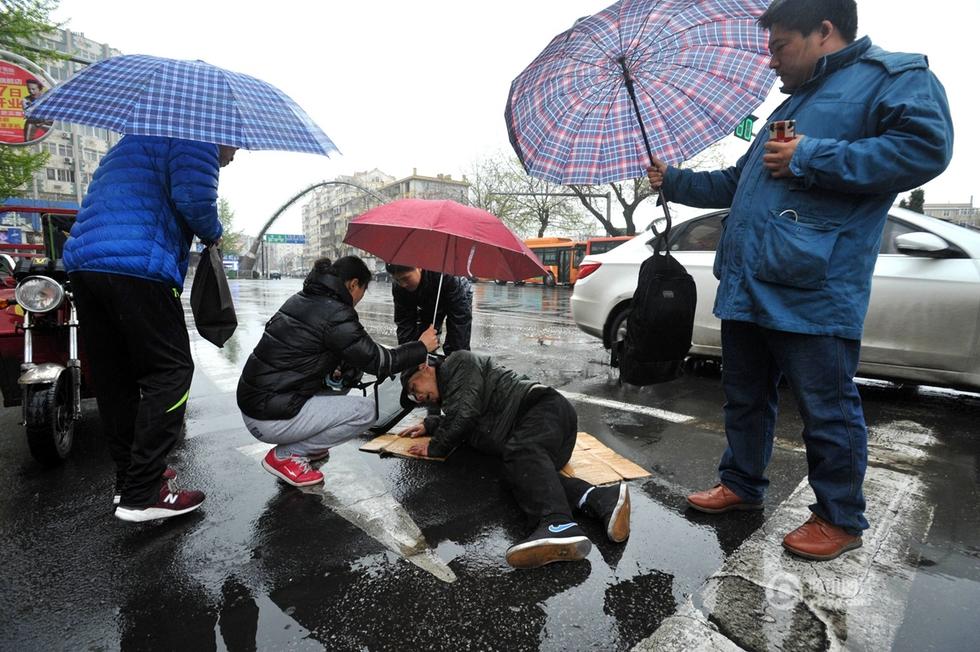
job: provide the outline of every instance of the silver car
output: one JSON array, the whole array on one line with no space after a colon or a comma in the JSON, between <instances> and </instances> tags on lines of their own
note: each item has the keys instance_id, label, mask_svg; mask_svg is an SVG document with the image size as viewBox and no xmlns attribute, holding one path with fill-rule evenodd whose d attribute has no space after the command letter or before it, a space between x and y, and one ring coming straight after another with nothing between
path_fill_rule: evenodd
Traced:
<instances>
[{"instance_id":1,"label":"silver car","mask_svg":"<svg viewBox=\"0 0 980 652\"><path fill-rule=\"evenodd\" d=\"M900 208L890 209L874 274L870 303L864 329L858 375L907 384L927 384L980 392L980 232ZM643 233L606 254L586 257L581 263L571 302L574 319L582 331L601 338L606 349L623 336L640 265L652 252L649 233ZM691 356L714 358L721 357L720 321L711 314L718 283L711 270L726 210L679 221L670 232L670 250L694 278L698 292Z\"/></svg>"}]
</instances>

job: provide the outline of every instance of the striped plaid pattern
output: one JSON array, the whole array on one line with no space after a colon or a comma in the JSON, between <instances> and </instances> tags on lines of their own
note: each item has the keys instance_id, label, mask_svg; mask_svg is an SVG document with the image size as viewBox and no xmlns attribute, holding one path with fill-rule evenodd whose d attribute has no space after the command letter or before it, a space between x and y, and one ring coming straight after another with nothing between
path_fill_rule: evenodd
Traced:
<instances>
[{"instance_id":1,"label":"striped plaid pattern","mask_svg":"<svg viewBox=\"0 0 980 652\"><path fill-rule=\"evenodd\" d=\"M654 155L672 165L689 159L709 145L730 134L739 121L763 103L776 77L769 67L767 34L755 21L766 9L768 0L621 0L595 15L578 21L571 29L557 36L512 83L505 116L512 145L530 175L557 184L600 184L644 177L649 162L636 114L629 97L619 59L623 56L634 80L641 117Z\"/></svg>"},{"instance_id":2,"label":"striped plaid pattern","mask_svg":"<svg viewBox=\"0 0 980 652\"><path fill-rule=\"evenodd\" d=\"M250 150L287 150L327 155L338 150L332 141L292 99L272 85L244 74L228 71L201 61L185 61L142 55L124 55L97 62L46 94L29 109L32 117L70 122L104 128L118 133L170 137L232 146Z\"/></svg>"}]
</instances>

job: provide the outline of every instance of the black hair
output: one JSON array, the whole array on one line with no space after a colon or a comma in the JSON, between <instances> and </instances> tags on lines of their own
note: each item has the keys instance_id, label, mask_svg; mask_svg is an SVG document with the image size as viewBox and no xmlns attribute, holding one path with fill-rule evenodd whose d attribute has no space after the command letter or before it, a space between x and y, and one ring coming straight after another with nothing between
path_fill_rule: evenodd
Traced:
<instances>
[{"instance_id":1,"label":"black hair","mask_svg":"<svg viewBox=\"0 0 980 652\"><path fill-rule=\"evenodd\" d=\"M853 42L856 37L858 25L857 6L855 0L775 0L758 19L758 24L767 30L778 24L781 28L800 32L805 37L820 27L821 23L826 20L832 23L847 43Z\"/></svg>"},{"instance_id":2,"label":"black hair","mask_svg":"<svg viewBox=\"0 0 980 652\"><path fill-rule=\"evenodd\" d=\"M408 266L391 263L386 263L386 271L390 274L395 274L413 271L417 268L412 266Z\"/></svg>"},{"instance_id":3,"label":"black hair","mask_svg":"<svg viewBox=\"0 0 980 652\"><path fill-rule=\"evenodd\" d=\"M330 274L338 277L345 283L349 280L354 279L358 280L361 287L367 288L372 276L371 272L363 260L356 256L344 256L333 262L328 258L324 257L315 261L312 272L317 275Z\"/></svg>"},{"instance_id":4,"label":"black hair","mask_svg":"<svg viewBox=\"0 0 980 652\"><path fill-rule=\"evenodd\" d=\"M44 85L38 80L34 78L29 78L24 81L24 85L27 86L25 85L33 84L43 89Z\"/></svg>"}]
</instances>

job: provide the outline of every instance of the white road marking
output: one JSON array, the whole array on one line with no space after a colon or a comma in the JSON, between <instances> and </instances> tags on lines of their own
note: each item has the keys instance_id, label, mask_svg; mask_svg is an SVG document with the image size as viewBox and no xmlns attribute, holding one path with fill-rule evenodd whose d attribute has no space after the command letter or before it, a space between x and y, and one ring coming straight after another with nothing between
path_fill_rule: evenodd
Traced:
<instances>
[{"instance_id":1,"label":"white road marking","mask_svg":"<svg viewBox=\"0 0 980 652\"><path fill-rule=\"evenodd\" d=\"M795 649L890 649L902 620L915 572L913 545L925 539L932 524L934 509L924 494L924 484L916 474L871 465L865 478L866 514L872 527L864 533L863 547L828 562L809 562L792 556L781 548L782 537L808 519L813 495L805 478L759 529L737 549L689 602L668 618L654 634L634 648L640 650L685 650L784 649L790 642ZM886 458L903 467L911 467L929 452L908 444L897 451L890 436L883 439L880 450L873 439L876 433L894 433L894 425L871 431L870 458ZM927 449L934 440L915 423L904 423L914 434L906 440Z\"/></svg>"},{"instance_id":2,"label":"white road marking","mask_svg":"<svg viewBox=\"0 0 980 652\"><path fill-rule=\"evenodd\" d=\"M651 407L626 403L617 401L573 392L559 391L562 395L571 400L619 410L641 414L654 417L663 420L675 423L687 423L696 420L696 417Z\"/></svg>"},{"instance_id":3,"label":"white road marking","mask_svg":"<svg viewBox=\"0 0 980 652\"><path fill-rule=\"evenodd\" d=\"M327 481L319 485L300 488L304 492L316 495L337 514L361 529L390 550L399 554L408 561L445 582L450 583L456 580L454 572L438 557L408 513L391 495L381 480L355 456L333 455L326 470ZM273 446L265 443L257 443L236 448L239 452L255 460L261 460Z\"/></svg>"}]
</instances>

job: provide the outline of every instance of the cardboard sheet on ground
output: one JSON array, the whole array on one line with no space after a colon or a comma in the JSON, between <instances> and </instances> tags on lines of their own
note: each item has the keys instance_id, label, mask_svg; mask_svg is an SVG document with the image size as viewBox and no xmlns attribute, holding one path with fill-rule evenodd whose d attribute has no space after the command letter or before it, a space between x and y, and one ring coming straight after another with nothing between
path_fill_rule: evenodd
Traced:
<instances>
[{"instance_id":1,"label":"cardboard sheet on ground","mask_svg":"<svg viewBox=\"0 0 980 652\"><path fill-rule=\"evenodd\" d=\"M616 453L587 433L579 432L571 459L560 472L566 476L579 478L595 485L600 485L650 476L650 473L635 463ZM386 434L375 438L360 447L362 451L411 459L425 459L443 462L446 458L422 457L408 453L408 448L414 444L430 440L425 437L413 439L399 437L395 434Z\"/></svg>"}]
</instances>

